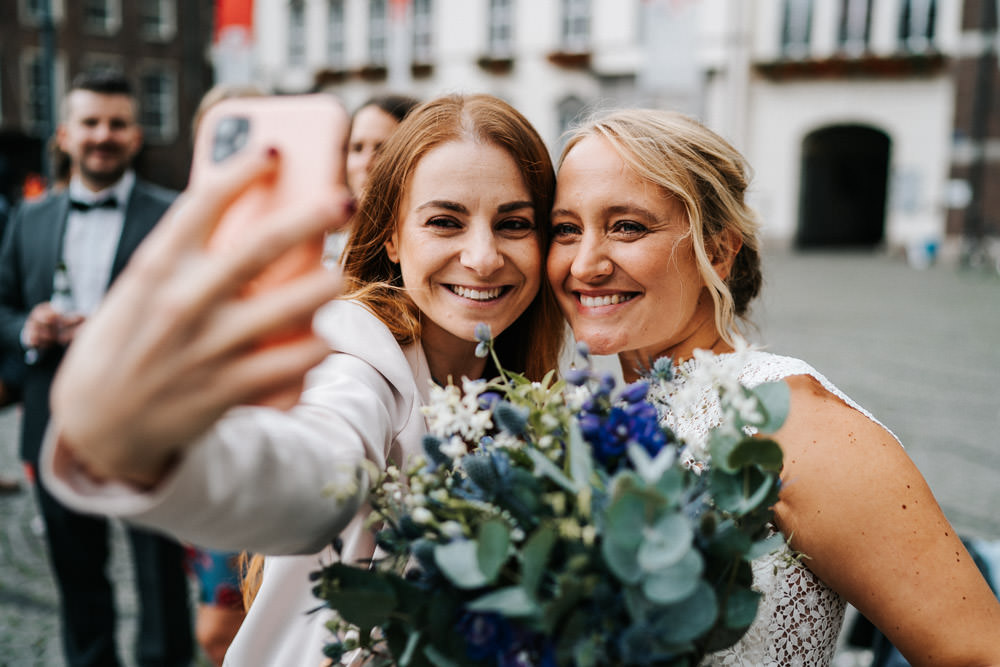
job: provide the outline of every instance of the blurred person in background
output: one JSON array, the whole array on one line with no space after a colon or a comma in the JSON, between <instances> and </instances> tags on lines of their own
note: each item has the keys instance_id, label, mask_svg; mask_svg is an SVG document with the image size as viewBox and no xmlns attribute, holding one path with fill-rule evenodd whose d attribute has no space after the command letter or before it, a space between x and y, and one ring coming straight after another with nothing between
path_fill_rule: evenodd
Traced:
<instances>
[{"instance_id":1,"label":"blurred person in background","mask_svg":"<svg viewBox=\"0 0 1000 667\"><path fill-rule=\"evenodd\" d=\"M346 175L348 187L355 198L360 199L367 181L373 162L387 139L391 136L401 122L419 103L418 99L398 94L385 94L368 99L353 114L346 159ZM329 266L337 263L343 251L350 230L345 229L328 235L324 250L324 263Z\"/></svg>"},{"instance_id":2,"label":"blurred person in background","mask_svg":"<svg viewBox=\"0 0 1000 667\"><path fill-rule=\"evenodd\" d=\"M143 142L137 119L137 103L129 83L120 73L104 70L79 74L63 101L56 135L58 147L70 157L70 183L37 201L22 203L10 220L0 259L0 344L6 352L26 358L20 455L30 473L37 467L42 438L49 420L49 388L65 353L83 323L98 306L110 284L124 268L131 255L174 200L176 193L137 179L131 165ZM69 667L113 667L120 664L115 639L116 614L114 594L107 572L110 548L108 519L71 510L51 495L42 480L35 487L51 564L59 596L63 650ZM126 526L136 577L139 605L136 663L141 666L189 665L194 655L184 551L179 543L156 532Z\"/></svg>"}]
</instances>

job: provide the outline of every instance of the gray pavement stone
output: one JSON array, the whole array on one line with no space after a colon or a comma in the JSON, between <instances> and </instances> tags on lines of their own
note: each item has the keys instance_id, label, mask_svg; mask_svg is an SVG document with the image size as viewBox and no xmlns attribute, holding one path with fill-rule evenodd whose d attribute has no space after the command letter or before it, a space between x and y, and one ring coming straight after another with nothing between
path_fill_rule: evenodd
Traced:
<instances>
[{"instance_id":1,"label":"gray pavement stone","mask_svg":"<svg viewBox=\"0 0 1000 667\"><path fill-rule=\"evenodd\" d=\"M996 446L1000 425L1000 280L996 274L960 271L952 267L936 266L920 271L909 268L901 259L874 253L796 254L772 251L765 256L765 290L753 316L771 351L804 358L897 433L927 480L959 533L992 541L1000 539L1000 447ZM0 667L57 667L63 664L58 634L57 602L41 539L30 528L36 511L30 492L0 498ZM111 571L117 587L121 625L120 652L126 665L132 665L131 645L135 632L136 605L128 552L119 529L116 533ZM19 412L10 409L0 412L0 474L13 474L21 469L15 458ZM869 657L863 653L842 650L836 661L837 667L861 667Z\"/></svg>"}]
</instances>

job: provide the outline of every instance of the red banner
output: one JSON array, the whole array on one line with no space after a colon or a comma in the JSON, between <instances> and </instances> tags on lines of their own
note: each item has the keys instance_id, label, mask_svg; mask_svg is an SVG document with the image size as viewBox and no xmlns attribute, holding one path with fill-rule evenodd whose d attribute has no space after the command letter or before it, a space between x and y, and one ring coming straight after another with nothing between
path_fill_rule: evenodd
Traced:
<instances>
[{"instance_id":1,"label":"red banner","mask_svg":"<svg viewBox=\"0 0 1000 667\"><path fill-rule=\"evenodd\" d=\"M215 7L215 41L218 42L219 35L231 28L241 28L248 34L252 33L253 21L253 0L216 0Z\"/></svg>"}]
</instances>

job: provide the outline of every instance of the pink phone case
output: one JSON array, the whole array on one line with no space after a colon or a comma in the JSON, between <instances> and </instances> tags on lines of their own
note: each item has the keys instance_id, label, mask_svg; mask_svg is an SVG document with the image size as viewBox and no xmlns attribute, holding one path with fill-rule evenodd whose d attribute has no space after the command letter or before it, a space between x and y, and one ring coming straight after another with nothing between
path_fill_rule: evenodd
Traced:
<instances>
[{"instance_id":1,"label":"pink phone case","mask_svg":"<svg viewBox=\"0 0 1000 667\"><path fill-rule=\"evenodd\" d=\"M224 164L227 157L246 150L263 152L268 147L276 147L281 153L281 166L275 179L255 184L228 208L210 240L210 248L222 252L240 242L247 229L264 221L270 214L297 202L303 202L344 182L344 160L350 120L343 106L330 94L236 98L221 101L206 112L200 124L195 146L191 178L192 182ZM254 293L284 282L313 269L321 263L323 238L316 238L289 251L252 281L246 292Z\"/></svg>"}]
</instances>

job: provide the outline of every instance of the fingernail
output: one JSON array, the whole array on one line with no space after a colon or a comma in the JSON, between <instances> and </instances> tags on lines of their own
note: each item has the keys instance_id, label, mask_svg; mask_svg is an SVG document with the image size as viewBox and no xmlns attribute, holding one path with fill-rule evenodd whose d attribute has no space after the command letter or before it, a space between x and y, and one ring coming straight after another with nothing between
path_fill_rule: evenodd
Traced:
<instances>
[{"instance_id":1,"label":"fingernail","mask_svg":"<svg viewBox=\"0 0 1000 667\"><path fill-rule=\"evenodd\" d=\"M267 157L271 159L275 159L279 156L279 152L277 148L273 146L269 146L266 150Z\"/></svg>"},{"instance_id":2,"label":"fingernail","mask_svg":"<svg viewBox=\"0 0 1000 667\"><path fill-rule=\"evenodd\" d=\"M352 216L356 213L357 209L357 201L352 197L347 199L344 203L344 210L347 216Z\"/></svg>"}]
</instances>

